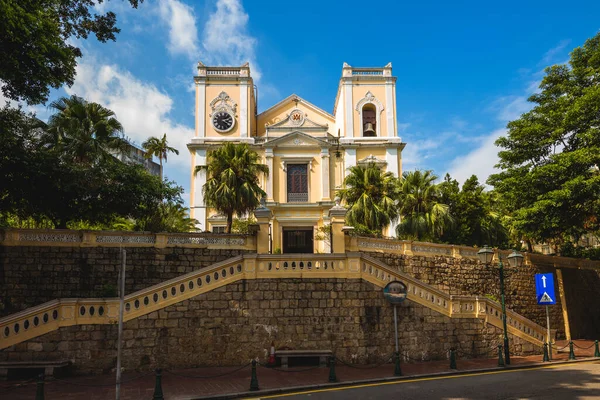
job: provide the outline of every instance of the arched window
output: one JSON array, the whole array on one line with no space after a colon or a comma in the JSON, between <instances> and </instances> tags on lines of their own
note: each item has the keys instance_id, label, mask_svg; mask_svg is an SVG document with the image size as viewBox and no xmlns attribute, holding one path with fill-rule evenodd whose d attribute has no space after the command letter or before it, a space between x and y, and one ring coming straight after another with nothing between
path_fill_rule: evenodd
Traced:
<instances>
[{"instance_id":1,"label":"arched window","mask_svg":"<svg viewBox=\"0 0 600 400\"><path fill-rule=\"evenodd\" d=\"M375 105L371 103L368 103L363 106L362 111L362 125L363 123L362 129L363 137L372 137L377 136L377 126L376 110Z\"/></svg>"}]
</instances>

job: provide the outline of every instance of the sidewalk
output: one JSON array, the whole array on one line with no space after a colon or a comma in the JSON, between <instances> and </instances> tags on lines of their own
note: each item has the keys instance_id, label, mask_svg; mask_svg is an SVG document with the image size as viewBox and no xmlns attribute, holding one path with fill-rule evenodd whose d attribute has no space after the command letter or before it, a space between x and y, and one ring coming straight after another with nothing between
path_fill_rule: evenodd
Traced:
<instances>
[{"instance_id":1,"label":"sidewalk","mask_svg":"<svg viewBox=\"0 0 600 400\"><path fill-rule=\"evenodd\" d=\"M237 368L216 367L169 371L163 371L162 386L165 399L172 400L190 399L248 392L250 385L251 369L249 366L234 373L216 377L216 375L226 374ZM110 400L115 399L114 376L104 375L100 376L75 377L45 382L45 400L61 399ZM258 367L257 374L260 390L264 390L328 384L329 368L291 368L287 371ZM498 357L483 359L466 359L457 357L457 371L450 370L449 360L408 363L401 364L403 376L413 376L461 372L497 368ZM372 368L363 365L349 366L338 363L336 367L337 382L346 383L369 380L384 380L393 378L394 365L390 363ZM123 400L152 399L155 383L154 373L124 373L121 394ZM36 388L35 382L8 381L0 383L0 399L31 400L35 398ZM511 356L511 366L538 366L543 364L541 355L524 357ZM575 353L578 358L592 357L594 353L593 341L576 341ZM566 361L568 357L568 345L564 350L554 353L553 361ZM565 347L566 342L557 342L557 348ZM208 379L199 379L198 376L213 376ZM253 392L253 396L260 396L261 392Z\"/></svg>"}]
</instances>

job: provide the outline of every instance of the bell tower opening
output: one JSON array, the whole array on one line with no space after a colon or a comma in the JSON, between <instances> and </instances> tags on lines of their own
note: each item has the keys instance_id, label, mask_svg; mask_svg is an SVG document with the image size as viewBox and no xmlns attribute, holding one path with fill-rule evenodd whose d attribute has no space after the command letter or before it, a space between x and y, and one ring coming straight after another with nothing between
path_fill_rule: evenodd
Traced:
<instances>
[{"instance_id":1,"label":"bell tower opening","mask_svg":"<svg viewBox=\"0 0 600 400\"><path fill-rule=\"evenodd\" d=\"M376 109L374 105L370 103L363 105L362 112L363 132L363 137L373 137L377 136L376 131Z\"/></svg>"}]
</instances>

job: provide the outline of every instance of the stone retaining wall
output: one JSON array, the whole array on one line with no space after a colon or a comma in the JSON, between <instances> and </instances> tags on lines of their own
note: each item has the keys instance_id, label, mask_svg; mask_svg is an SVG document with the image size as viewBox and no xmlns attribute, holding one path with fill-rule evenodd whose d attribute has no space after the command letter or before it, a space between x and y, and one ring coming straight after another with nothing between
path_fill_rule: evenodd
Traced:
<instances>
[{"instance_id":1,"label":"stone retaining wall","mask_svg":"<svg viewBox=\"0 0 600 400\"><path fill-rule=\"evenodd\" d=\"M278 349L327 349L346 362L375 363L391 355L394 350L393 308L383 298L381 289L367 282L354 279L283 279L243 281L225 286L131 321L124 323L123 366L128 370L148 370L158 366L165 368L183 368L199 366L240 366L256 356L265 362L272 341ZM496 344L501 343L501 331L493 326L486 326L480 319L451 319L420 305L407 301L398 307L399 333L401 350L404 355L419 360L446 359L450 348L455 347L465 353L479 354L496 351ZM0 360L74 359L77 373L107 373L115 367L117 327L113 325L84 325L65 328L0 351ZM513 354L527 354L540 349L518 338L511 338Z\"/></svg>"},{"instance_id":2,"label":"stone retaining wall","mask_svg":"<svg viewBox=\"0 0 600 400\"><path fill-rule=\"evenodd\" d=\"M397 269L452 295L477 295L486 296L500 302L500 291L498 270L494 268L487 268L474 259L433 256L409 256L377 252L373 252L368 254ZM535 273L555 273L555 269L550 266L524 265L517 270L505 265L505 290L507 307L542 326L546 326L546 318L545 307L537 305L534 277ZM561 339L565 337L564 321L557 284L555 283L557 300L557 305L550 306L551 328L557 330L557 336ZM566 298L577 295L575 291ZM570 312L572 307L567 300ZM582 271L574 270L576 275ZM576 339L581 337L573 334Z\"/></svg>"},{"instance_id":3,"label":"stone retaining wall","mask_svg":"<svg viewBox=\"0 0 600 400\"><path fill-rule=\"evenodd\" d=\"M0 246L0 317L58 298L77 298L116 297L118 276L121 266L119 247L77 247L55 246ZM241 254L249 252L245 250L221 250L201 248L181 248L127 247L126 293L130 293L179 276Z\"/></svg>"}]
</instances>

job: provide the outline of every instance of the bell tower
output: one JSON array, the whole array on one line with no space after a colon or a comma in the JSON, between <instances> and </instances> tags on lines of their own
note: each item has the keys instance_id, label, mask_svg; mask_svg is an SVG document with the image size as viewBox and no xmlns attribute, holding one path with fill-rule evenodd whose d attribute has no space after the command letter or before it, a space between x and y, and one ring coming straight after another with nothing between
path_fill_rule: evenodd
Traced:
<instances>
[{"instance_id":1,"label":"bell tower","mask_svg":"<svg viewBox=\"0 0 600 400\"><path fill-rule=\"evenodd\" d=\"M226 141L253 143L255 134L256 106L253 81L250 75L250 69L248 63L238 67L210 67L199 62L197 68L197 74L194 78L195 86L195 134L188 146L192 160L192 173L190 191L190 216L198 220L200 224L199 229L207 230L207 213L201 189L206 182L206 171L201 171L194 175L195 166L206 165L207 159L207 151L210 147Z\"/></svg>"}]
</instances>

